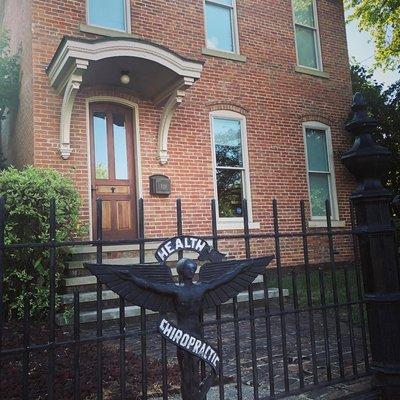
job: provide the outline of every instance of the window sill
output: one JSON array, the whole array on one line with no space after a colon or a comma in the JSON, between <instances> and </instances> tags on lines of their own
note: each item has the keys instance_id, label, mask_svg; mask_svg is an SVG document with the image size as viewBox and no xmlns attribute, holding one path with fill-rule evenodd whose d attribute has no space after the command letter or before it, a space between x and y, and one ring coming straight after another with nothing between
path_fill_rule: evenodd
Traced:
<instances>
[{"instance_id":1,"label":"window sill","mask_svg":"<svg viewBox=\"0 0 400 400\"><path fill-rule=\"evenodd\" d=\"M236 53L225 52L223 51L206 48L202 48L202 54L204 55L222 58L241 62L246 62L247 59L246 56L241 55Z\"/></svg>"},{"instance_id":2,"label":"window sill","mask_svg":"<svg viewBox=\"0 0 400 400\"><path fill-rule=\"evenodd\" d=\"M105 28L90 25L84 24L80 24L79 28L81 32L89 33L103 36L114 37L123 37L134 38L138 38L138 36L131 33Z\"/></svg>"},{"instance_id":3,"label":"window sill","mask_svg":"<svg viewBox=\"0 0 400 400\"><path fill-rule=\"evenodd\" d=\"M331 78L330 77L330 75L326 72L318 70L311 69L306 67L296 66L295 69L296 72L310 75L327 79Z\"/></svg>"},{"instance_id":4,"label":"window sill","mask_svg":"<svg viewBox=\"0 0 400 400\"><path fill-rule=\"evenodd\" d=\"M244 229L244 222L242 221L218 221L217 224L217 230L221 231L226 230L235 230ZM260 229L260 223L258 222L249 222L249 229Z\"/></svg>"},{"instance_id":5,"label":"window sill","mask_svg":"<svg viewBox=\"0 0 400 400\"><path fill-rule=\"evenodd\" d=\"M312 220L308 221L308 227L311 228L326 228L327 226L327 221L325 220ZM330 222L332 223L331 224L332 228L344 228L346 225L346 221L334 220Z\"/></svg>"}]
</instances>

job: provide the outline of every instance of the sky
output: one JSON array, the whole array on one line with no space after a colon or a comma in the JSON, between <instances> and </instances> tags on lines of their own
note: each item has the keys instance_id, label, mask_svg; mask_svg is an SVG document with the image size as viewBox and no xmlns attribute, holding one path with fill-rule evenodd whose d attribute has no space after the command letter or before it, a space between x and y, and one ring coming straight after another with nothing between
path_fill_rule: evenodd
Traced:
<instances>
[{"instance_id":1,"label":"sky","mask_svg":"<svg viewBox=\"0 0 400 400\"><path fill-rule=\"evenodd\" d=\"M374 45L369 34L365 32L358 32L357 22L353 21L347 24L347 33L349 52L350 59L354 58L362 65L368 68L372 66L374 62ZM376 70L373 77L379 82L384 83L386 87L400 78L400 74L396 71L389 71L385 72L381 70Z\"/></svg>"}]
</instances>

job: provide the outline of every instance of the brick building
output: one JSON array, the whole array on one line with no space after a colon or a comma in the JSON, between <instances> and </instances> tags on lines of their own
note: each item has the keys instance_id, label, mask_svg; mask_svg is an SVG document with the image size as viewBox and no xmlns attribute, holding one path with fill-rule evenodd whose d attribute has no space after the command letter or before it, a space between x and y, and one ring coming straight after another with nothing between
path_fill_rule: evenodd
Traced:
<instances>
[{"instance_id":1,"label":"brick building","mask_svg":"<svg viewBox=\"0 0 400 400\"><path fill-rule=\"evenodd\" d=\"M243 226L241 199L248 199L252 231L272 231L271 202L275 197L281 205L281 230L299 229L299 200L308 199L309 228L324 227L323 204L326 197L331 200L335 227L349 225L348 196L354 184L340 161L340 154L349 147L350 140L343 129L352 99L343 7L341 0L4 0L1 12L2 24L9 32L13 50L21 48L21 97L12 140L6 141L8 161L19 167L28 164L56 169L72 178L83 199L82 217L93 233L94 198L101 194L104 199L104 220L107 238L128 238L137 235L137 199L143 196L146 206L146 234L151 235L172 235L176 232L175 199L182 198L186 233L202 234L210 231L210 198L218 199L218 230L231 232ZM167 176L171 183L171 195L163 196L150 194L149 177L157 174Z\"/></svg>"}]
</instances>

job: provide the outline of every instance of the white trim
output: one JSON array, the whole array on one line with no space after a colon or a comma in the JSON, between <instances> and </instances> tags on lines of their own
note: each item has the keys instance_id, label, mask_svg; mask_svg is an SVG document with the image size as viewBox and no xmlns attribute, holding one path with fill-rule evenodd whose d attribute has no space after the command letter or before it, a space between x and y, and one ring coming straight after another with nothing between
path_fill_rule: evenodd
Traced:
<instances>
[{"instance_id":1,"label":"white trim","mask_svg":"<svg viewBox=\"0 0 400 400\"><path fill-rule=\"evenodd\" d=\"M325 220L309 220L307 224L309 228L326 228L327 226L327 221ZM334 228L343 228L346 226L346 222L341 220L332 220L331 223L331 227Z\"/></svg>"},{"instance_id":2,"label":"white trim","mask_svg":"<svg viewBox=\"0 0 400 400\"><path fill-rule=\"evenodd\" d=\"M85 60L76 59L67 81L66 80L61 108L60 125L60 139L59 150L60 154L63 159L68 159L72 151L70 144L70 132L72 113L75 100L78 91L79 91L82 81L84 72L87 70L89 63Z\"/></svg>"},{"instance_id":3,"label":"white trim","mask_svg":"<svg viewBox=\"0 0 400 400\"><path fill-rule=\"evenodd\" d=\"M191 87L200 76L203 68L203 63L181 58L176 54L153 44L139 40L119 38L115 40L105 40L94 42L85 42L68 39L59 49L56 56L52 61L48 69L48 73L51 85L61 94L64 90L64 99L61 114L60 137L60 150L63 158L67 159L72 151L70 144L70 118L76 94L79 90L83 75L91 61L96 61L113 57L134 57L149 60L168 68L178 74L174 83L165 90L158 94L154 100L158 107L164 106L168 100L175 96L177 89L181 92ZM162 123L159 132L159 137L168 139L168 132L173 113L177 107L164 107ZM164 150L166 150L166 141L161 140ZM167 154L162 154L162 159L166 160ZM179 99L184 98L180 95Z\"/></svg>"},{"instance_id":4,"label":"white trim","mask_svg":"<svg viewBox=\"0 0 400 400\"><path fill-rule=\"evenodd\" d=\"M211 145L212 157L213 175L214 197L216 202L217 218L217 226L219 230L232 229L243 229L243 218L238 217L228 218L220 218L219 216L218 195L216 177L216 164L215 147L213 123L214 118L222 118L240 121L241 127L242 153L243 159L244 183L244 196L247 200L248 209L249 225L251 229L259 229L260 227L259 223L253 222L252 200L251 191L251 183L249 163L248 152L247 134L246 117L239 113L227 110L218 110L210 112L210 125Z\"/></svg>"},{"instance_id":5,"label":"white trim","mask_svg":"<svg viewBox=\"0 0 400 400\"><path fill-rule=\"evenodd\" d=\"M123 0L124 2L125 24L126 29L125 30L121 30L113 28L106 26L92 24L90 23L89 12L89 1L91 0L85 0L86 4L86 22L88 26L98 27L99 28L103 28L117 32L120 32L131 33L131 7L130 0Z\"/></svg>"},{"instance_id":6,"label":"white trim","mask_svg":"<svg viewBox=\"0 0 400 400\"><path fill-rule=\"evenodd\" d=\"M200 78L203 67L202 63L197 62L184 59L173 53L165 49L147 42L135 39L127 39L121 38L121 39L97 41L98 42L85 42L69 39L66 41L48 70L51 85L62 91L64 85L61 81L68 73L71 62L76 59L80 59L89 61L96 61L114 57L128 57L139 58L149 60L164 66L173 71L182 77L186 77L196 79Z\"/></svg>"},{"instance_id":7,"label":"white trim","mask_svg":"<svg viewBox=\"0 0 400 400\"><path fill-rule=\"evenodd\" d=\"M336 183L334 163L331 129L328 125L327 125L317 121L307 121L302 124L304 147L305 151L306 171L307 182L310 206L310 210L312 210L311 199L310 183L309 179L308 158L306 135L306 129L312 129L321 130L325 131L326 142L328 163L329 163L329 186L331 199L332 215L332 221L339 221L339 211L337 197ZM326 218L322 216L316 217L312 216L312 211L311 212L311 221L326 221Z\"/></svg>"},{"instance_id":8,"label":"white trim","mask_svg":"<svg viewBox=\"0 0 400 400\"><path fill-rule=\"evenodd\" d=\"M239 31L238 27L237 8L236 0L232 0L232 7L221 3L217 0L204 0L203 3L204 26L205 40L205 49L218 51L228 53L236 54L240 54ZM206 10L206 2L215 4L227 8L231 8L231 19L233 39L234 51L230 52L226 50L219 49L215 49L208 47L207 42L207 31Z\"/></svg>"},{"instance_id":9,"label":"white trim","mask_svg":"<svg viewBox=\"0 0 400 400\"><path fill-rule=\"evenodd\" d=\"M244 222L242 217L239 221L226 221L220 218L217 222L217 229L222 231L225 230L243 230L244 228ZM249 229L260 229L260 223L258 222L249 222Z\"/></svg>"},{"instance_id":10,"label":"white trim","mask_svg":"<svg viewBox=\"0 0 400 400\"><path fill-rule=\"evenodd\" d=\"M132 109L133 114L132 123L133 121L134 149L133 159L135 164L135 172L136 194L137 200L143 196L142 167L141 157L140 138L139 113L139 108L138 104L123 98L112 96L93 96L85 99L86 103L86 121L87 143L88 165L88 176L89 198L90 207L89 208L89 213L90 241L93 237L92 205L91 196L92 198L91 188L91 159L90 136L90 115L89 108L91 103L100 102L124 105Z\"/></svg>"},{"instance_id":11,"label":"white trim","mask_svg":"<svg viewBox=\"0 0 400 400\"><path fill-rule=\"evenodd\" d=\"M308 26L299 24L296 23L294 1L296 0L292 0L292 16L293 22L294 38L296 54L296 63L298 67L310 69L310 71L324 71L322 56L322 50L320 36L319 24L318 11L317 7L316 0L311 0L313 3L313 8L315 24L315 27ZM299 62L299 55L297 43L296 30L296 25L303 26L309 29L313 29L315 32L314 36L315 48L317 60L317 68L313 68L308 66L301 65Z\"/></svg>"}]
</instances>

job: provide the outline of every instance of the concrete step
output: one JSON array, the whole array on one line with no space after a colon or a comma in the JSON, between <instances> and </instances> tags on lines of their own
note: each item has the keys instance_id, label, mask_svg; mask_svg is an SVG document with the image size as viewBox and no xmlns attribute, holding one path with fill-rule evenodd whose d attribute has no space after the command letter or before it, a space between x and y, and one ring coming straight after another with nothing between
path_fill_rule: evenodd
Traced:
<instances>
[{"instance_id":1,"label":"concrete step","mask_svg":"<svg viewBox=\"0 0 400 400\"><path fill-rule=\"evenodd\" d=\"M97 280L95 276L91 275L87 276L82 276L70 278L66 278L64 279L64 283L66 288L71 288L85 286L89 285L93 285L97 283ZM263 277L262 276L258 276L254 281L255 284L264 282L263 281ZM178 275L176 268L171 268L171 270L173 277L177 277ZM65 295L60 296L68 296L73 294L69 293ZM81 293L81 297L82 296L86 293Z\"/></svg>"},{"instance_id":2,"label":"concrete step","mask_svg":"<svg viewBox=\"0 0 400 400\"><path fill-rule=\"evenodd\" d=\"M118 319L119 317L119 307L117 308L111 308L102 310L102 320L104 321ZM96 311L84 311L80 313L80 321L82 324L87 323L96 322L97 318L97 314ZM140 307L136 306L127 306L125 309L125 315L127 318L140 316ZM95 291L90 293L85 293L81 295L81 302L86 301L96 301L96 295ZM265 298L263 290L257 290L253 292L253 300L261 300ZM57 314L56 319L57 324L61 326L70 324L70 321L65 321L65 320L62 314ZM103 291L103 300L108 300L119 297L111 291ZM248 302L249 297L247 292L243 292L238 295L238 303ZM268 292L269 294L269 298L275 298L279 297L279 292L277 288L270 288ZM66 297L63 298L64 304L71 304L73 298L69 295L63 295ZM284 288L283 293L285 297L289 295L289 290ZM146 310L146 314L155 314L151 310ZM230 300L224 304L231 304L233 300Z\"/></svg>"},{"instance_id":3,"label":"concrete step","mask_svg":"<svg viewBox=\"0 0 400 400\"><path fill-rule=\"evenodd\" d=\"M103 261L104 264L115 264L119 265L132 264L139 264L140 260L139 256L135 257L128 257L108 258L104 258ZM84 260L75 260L66 262L66 267L67 271L71 271L75 270L84 269L84 263L91 262L96 262L94 258L90 260L86 259ZM150 254L146 254L145 263L158 263L153 253L148 253ZM186 257L195 259L199 256L195 253L191 252L186 252L185 255ZM169 258L168 262L173 261L178 261L178 254L174 254Z\"/></svg>"},{"instance_id":4,"label":"concrete step","mask_svg":"<svg viewBox=\"0 0 400 400\"><path fill-rule=\"evenodd\" d=\"M124 244L122 245L109 245L102 248L103 253L122 252L135 251L139 251L140 247L138 244L134 244L128 245ZM71 253L77 255L82 255L93 254L97 252L97 246L91 246L76 246L72 248ZM146 243L145 248L150 250L150 249L154 250L157 249L160 243L154 242L155 243Z\"/></svg>"},{"instance_id":5,"label":"concrete step","mask_svg":"<svg viewBox=\"0 0 400 400\"><path fill-rule=\"evenodd\" d=\"M102 253L104 258L123 257L134 257L139 256L140 246L137 244L130 245L115 245L103 246ZM74 261L93 259L96 257L97 250L97 246L77 246L71 248L71 260ZM145 253L146 257L154 257L155 250L156 250L162 242L146 242L144 248L145 246ZM190 255L194 255L197 253L191 252L185 252L185 256L190 257ZM212 246L212 241L208 240L207 242Z\"/></svg>"}]
</instances>

